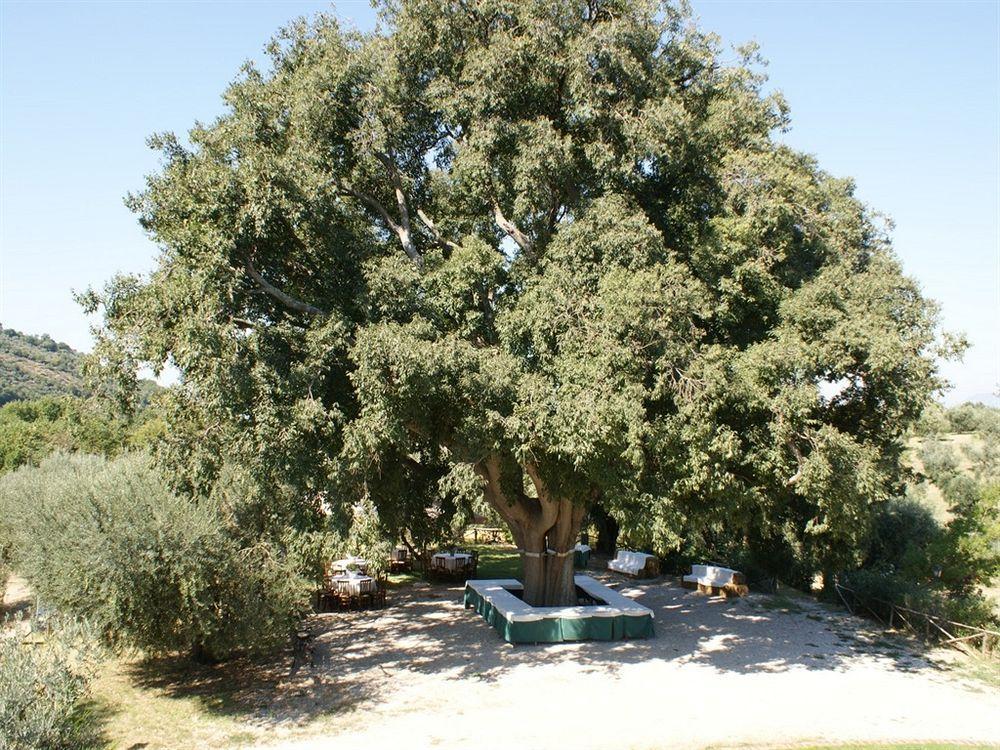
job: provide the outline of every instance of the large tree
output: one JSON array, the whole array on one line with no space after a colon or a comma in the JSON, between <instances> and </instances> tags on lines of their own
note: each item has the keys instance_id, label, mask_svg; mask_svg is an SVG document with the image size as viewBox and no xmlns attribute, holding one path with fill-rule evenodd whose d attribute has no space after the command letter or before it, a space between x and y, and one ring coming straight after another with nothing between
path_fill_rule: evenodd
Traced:
<instances>
[{"instance_id":1,"label":"large tree","mask_svg":"<svg viewBox=\"0 0 1000 750\"><path fill-rule=\"evenodd\" d=\"M211 486L224 462L238 462L261 482L260 506L277 519L369 497L384 515L419 513L437 497L475 484L509 525L523 557L525 599L538 605L574 602L571 552L587 507L596 502L652 543L671 544L683 523L724 516L759 537L796 535L834 559L863 527L866 506L887 493L898 475L898 437L935 388L935 311L900 269L881 223L854 197L851 181L831 177L774 137L788 125L781 96L766 95L752 48L726 57L714 36L698 31L684 8L636 0L403 0L383 4L379 30L363 35L327 17L291 25L272 42L267 72L248 65L224 95L229 110L213 124L194 127L186 145L170 135L153 138L165 164L130 203L163 252L150 278L121 277L87 300L92 309L105 306L106 325L97 351L104 363L130 373L135 364L174 362L184 376L168 397L172 430L164 448L192 492Z\"/></svg>"}]
</instances>

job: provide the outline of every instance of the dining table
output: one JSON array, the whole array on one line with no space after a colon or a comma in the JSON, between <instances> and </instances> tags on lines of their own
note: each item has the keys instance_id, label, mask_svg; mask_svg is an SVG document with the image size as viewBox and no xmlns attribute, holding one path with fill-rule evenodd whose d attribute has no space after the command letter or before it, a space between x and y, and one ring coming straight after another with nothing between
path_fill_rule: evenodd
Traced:
<instances>
[{"instance_id":1,"label":"dining table","mask_svg":"<svg viewBox=\"0 0 1000 750\"><path fill-rule=\"evenodd\" d=\"M375 582L373 577L351 570L334 576L329 579L335 591L339 593L345 593L356 596L362 594L362 588L367 588L364 582Z\"/></svg>"},{"instance_id":2,"label":"dining table","mask_svg":"<svg viewBox=\"0 0 1000 750\"><path fill-rule=\"evenodd\" d=\"M431 562L432 567L450 571L454 571L468 564L472 559L472 555L468 553L459 553L439 552L432 555Z\"/></svg>"}]
</instances>

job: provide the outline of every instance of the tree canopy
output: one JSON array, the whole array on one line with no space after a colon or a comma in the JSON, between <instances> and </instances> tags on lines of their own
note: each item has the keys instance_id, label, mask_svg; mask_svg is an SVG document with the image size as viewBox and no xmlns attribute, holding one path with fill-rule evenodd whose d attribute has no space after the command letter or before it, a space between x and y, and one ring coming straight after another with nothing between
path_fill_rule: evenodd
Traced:
<instances>
[{"instance_id":1,"label":"tree canopy","mask_svg":"<svg viewBox=\"0 0 1000 750\"><path fill-rule=\"evenodd\" d=\"M404 0L382 4L379 29L359 34L328 16L295 23L274 38L268 71L248 64L226 92L227 113L190 131L187 143L170 134L153 137L164 166L129 203L163 253L149 278L119 277L83 301L106 316L97 361L133 381L136 364L174 362L184 377L167 395L169 428L161 452L185 490L206 493L229 464L257 488L258 507L277 523L312 523L322 511L369 499L386 519L405 520L460 494L481 491L508 523L524 557L526 600L558 604L572 598L571 549L587 506L598 502L649 543L669 547L690 524L728 523L754 543L794 548L823 568L843 562L866 529L868 506L888 496L899 480L899 437L937 388L937 310L902 272L883 221L855 197L852 181L831 176L777 138L790 122L783 98L767 93L753 47L726 53L715 36L697 29L684 7L634 0L545 1L541 0Z\"/></svg>"}]
</instances>

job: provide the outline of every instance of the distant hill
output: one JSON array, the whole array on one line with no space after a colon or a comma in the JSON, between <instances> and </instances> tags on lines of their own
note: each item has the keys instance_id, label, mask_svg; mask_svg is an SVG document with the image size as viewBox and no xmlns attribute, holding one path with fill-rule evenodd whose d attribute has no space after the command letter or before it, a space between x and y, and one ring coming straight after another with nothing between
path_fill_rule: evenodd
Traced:
<instances>
[{"instance_id":1,"label":"distant hill","mask_svg":"<svg viewBox=\"0 0 1000 750\"><path fill-rule=\"evenodd\" d=\"M0 405L16 400L32 399L49 395L87 395L87 390L81 374L82 355L66 344L57 342L47 335L33 336L0 326Z\"/></svg>"}]
</instances>

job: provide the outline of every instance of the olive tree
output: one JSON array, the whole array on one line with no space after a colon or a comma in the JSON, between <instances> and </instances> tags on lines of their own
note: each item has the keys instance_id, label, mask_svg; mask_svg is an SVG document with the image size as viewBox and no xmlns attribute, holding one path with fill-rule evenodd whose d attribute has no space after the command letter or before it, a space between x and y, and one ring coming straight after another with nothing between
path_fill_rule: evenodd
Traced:
<instances>
[{"instance_id":1,"label":"olive tree","mask_svg":"<svg viewBox=\"0 0 1000 750\"><path fill-rule=\"evenodd\" d=\"M184 376L171 395L170 428L162 451L192 492L210 486L225 461L310 508L371 500L382 513L419 512L456 488L474 486L506 521L523 556L525 599L540 605L574 601L571 551L588 505L598 502L655 544L671 544L682 524L722 515L758 535L793 533L834 560L863 528L866 506L887 493L899 472L897 438L935 389L936 313L894 258L883 223L854 197L851 180L833 178L776 138L789 121L782 97L766 94L753 48L725 54L716 38L695 28L685 8L637 0L400 1L383 3L378 30L359 34L327 16L290 25L270 45L269 70L248 65L224 94L228 109L215 123L195 126L186 143L169 134L153 138L164 165L129 202L163 253L149 278L121 277L83 301L107 316L97 359L128 378L138 363L175 363Z\"/></svg>"}]
</instances>

